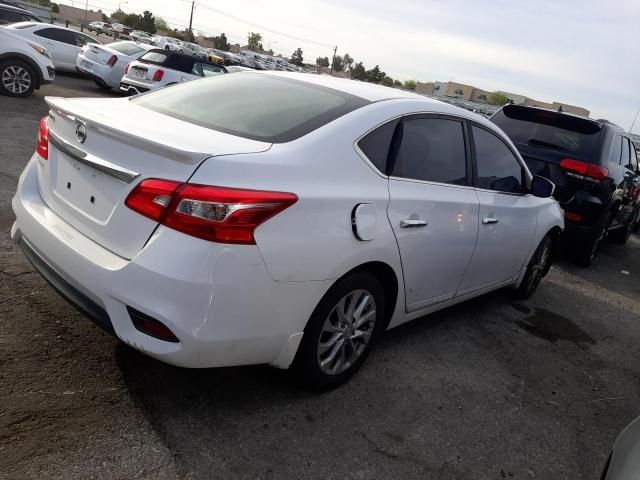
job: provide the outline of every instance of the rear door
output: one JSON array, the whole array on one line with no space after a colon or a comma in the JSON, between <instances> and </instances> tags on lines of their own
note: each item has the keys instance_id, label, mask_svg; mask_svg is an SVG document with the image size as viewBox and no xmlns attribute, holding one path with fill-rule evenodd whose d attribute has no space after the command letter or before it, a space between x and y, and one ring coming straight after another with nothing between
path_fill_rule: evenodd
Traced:
<instances>
[{"instance_id":1,"label":"rear door","mask_svg":"<svg viewBox=\"0 0 640 480\"><path fill-rule=\"evenodd\" d=\"M469 153L464 122L454 117L431 115L411 115L403 118L395 131L390 158L390 168L388 217L396 237L402 262L406 296L406 307L408 311L414 311L432 304L450 299L454 296L474 250L478 227L478 202L474 189L470 186L469 163Z\"/></svg>"},{"instance_id":2,"label":"rear door","mask_svg":"<svg viewBox=\"0 0 640 480\"><path fill-rule=\"evenodd\" d=\"M471 136L474 149L474 183L479 204L479 227L476 248L459 290L460 294L502 283L515 278L524 264L532 245L536 230L537 211L543 200L526 193L526 179L523 166L509 146L497 135L485 127L473 124L471 128Z\"/></svg>"},{"instance_id":3,"label":"rear door","mask_svg":"<svg viewBox=\"0 0 640 480\"><path fill-rule=\"evenodd\" d=\"M638 200L638 187L639 183L637 158L634 146L630 139L622 136L622 151L620 165L623 170L624 178L622 187L623 191L623 197L622 201L623 205L621 209L622 215L621 221L625 223L634 215Z\"/></svg>"},{"instance_id":4,"label":"rear door","mask_svg":"<svg viewBox=\"0 0 640 480\"><path fill-rule=\"evenodd\" d=\"M55 68L59 68L69 70L75 69L75 61L80 48L77 47L75 35L71 31L58 28L42 28L34 32L35 36L43 38L45 40L40 40L50 52Z\"/></svg>"}]
</instances>

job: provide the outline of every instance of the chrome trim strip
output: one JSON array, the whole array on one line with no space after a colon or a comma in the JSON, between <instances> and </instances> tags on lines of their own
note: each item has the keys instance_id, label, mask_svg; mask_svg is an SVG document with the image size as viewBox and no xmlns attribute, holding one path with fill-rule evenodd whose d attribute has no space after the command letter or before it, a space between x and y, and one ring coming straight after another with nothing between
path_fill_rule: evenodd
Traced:
<instances>
[{"instance_id":1,"label":"chrome trim strip","mask_svg":"<svg viewBox=\"0 0 640 480\"><path fill-rule=\"evenodd\" d=\"M49 132L49 141L59 150L73 159L96 170L111 176L126 183L130 183L137 178L141 174L98 158L81 150L60 138L51 132Z\"/></svg>"}]
</instances>

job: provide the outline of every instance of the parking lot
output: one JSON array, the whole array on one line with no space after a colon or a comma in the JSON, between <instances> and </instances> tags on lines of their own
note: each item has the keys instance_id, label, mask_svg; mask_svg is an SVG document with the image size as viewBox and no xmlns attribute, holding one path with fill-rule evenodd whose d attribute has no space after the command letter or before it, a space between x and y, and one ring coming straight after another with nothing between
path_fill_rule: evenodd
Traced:
<instances>
[{"instance_id":1,"label":"parking lot","mask_svg":"<svg viewBox=\"0 0 640 480\"><path fill-rule=\"evenodd\" d=\"M505 291L489 294L386 332L362 370L346 385L326 393L307 392L294 385L285 372L266 367L189 370L168 366L134 351L98 329L64 301L33 269L8 235L13 221L11 201L20 173L33 152L38 121L47 111L43 96L105 96L94 83L78 77L62 75L27 99L0 97L0 479L48 478L81 479L311 478L334 479L425 478L444 479L597 479L617 433L640 413L640 237L633 235L625 247L605 243L593 266L584 270L560 259L530 301L514 302Z\"/></svg>"}]
</instances>

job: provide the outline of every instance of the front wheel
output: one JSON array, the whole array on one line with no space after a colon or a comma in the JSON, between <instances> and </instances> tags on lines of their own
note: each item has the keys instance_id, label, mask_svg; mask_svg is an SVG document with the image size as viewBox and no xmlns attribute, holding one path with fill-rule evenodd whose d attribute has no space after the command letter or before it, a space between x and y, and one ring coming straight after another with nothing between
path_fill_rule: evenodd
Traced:
<instances>
[{"instance_id":1,"label":"front wheel","mask_svg":"<svg viewBox=\"0 0 640 480\"><path fill-rule=\"evenodd\" d=\"M320 389L335 387L348 379L358 370L366 358L376 337L383 327L385 306L384 293L379 281L374 275L364 272L358 272L341 279L327 292L314 311L305 329L302 341L295 358L292 369L298 380L310 387Z\"/></svg>"},{"instance_id":2,"label":"front wheel","mask_svg":"<svg viewBox=\"0 0 640 480\"><path fill-rule=\"evenodd\" d=\"M548 234L543 239L534 253L528 265L522 281L518 288L514 292L514 296L520 299L526 299L532 296L539 284L550 268L552 261L552 254L553 242Z\"/></svg>"},{"instance_id":3,"label":"front wheel","mask_svg":"<svg viewBox=\"0 0 640 480\"><path fill-rule=\"evenodd\" d=\"M36 76L34 71L29 64L21 60L15 59L8 59L0 63L0 93L14 97L26 97L32 94L35 88L36 82Z\"/></svg>"}]
</instances>

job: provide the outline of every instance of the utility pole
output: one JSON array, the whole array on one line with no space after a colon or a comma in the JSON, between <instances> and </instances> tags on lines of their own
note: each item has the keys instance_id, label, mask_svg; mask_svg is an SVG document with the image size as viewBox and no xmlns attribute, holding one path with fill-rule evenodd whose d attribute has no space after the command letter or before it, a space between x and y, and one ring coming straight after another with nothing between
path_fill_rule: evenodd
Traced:
<instances>
[{"instance_id":1,"label":"utility pole","mask_svg":"<svg viewBox=\"0 0 640 480\"><path fill-rule=\"evenodd\" d=\"M337 51L337 46L335 46L334 49L333 55L330 67L330 75L332 75L333 70L333 66L335 59Z\"/></svg>"},{"instance_id":2,"label":"utility pole","mask_svg":"<svg viewBox=\"0 0 640 480\"><path fill-rule=\"evenodd\" d=\"M189 31L188 38L189 36L189 41L192 42L194 41L192 31L192 26L193 14L195 2L195 0L192 1L190 20L189 25Z\"/></svg>"},{"instance_id":3,"label":"utility pole","mask_svg":"<svg viewBox=\"0 0 640 480\"><path fill-rule=\"evenodd\" d=\"M87 21L88 7L88 0L86 0L85 9L84 22L86 26Z\"/></svg>"}]
</instances>

